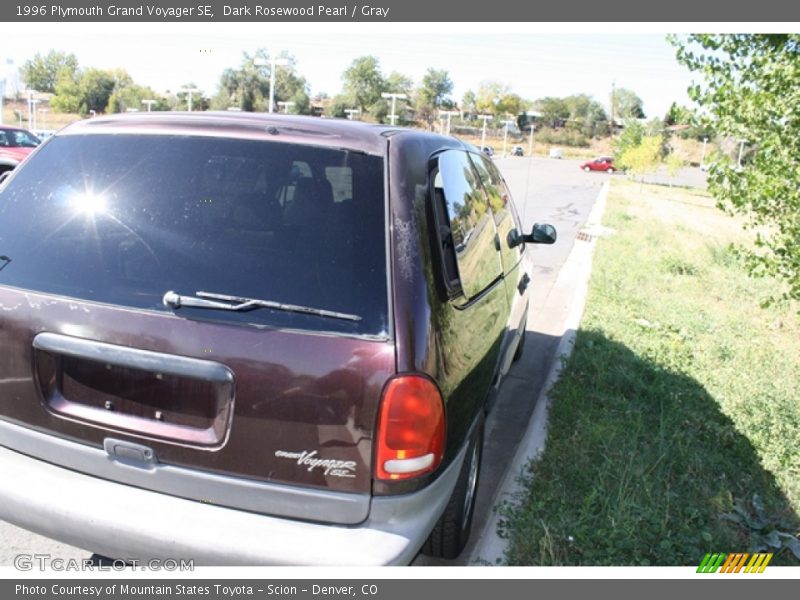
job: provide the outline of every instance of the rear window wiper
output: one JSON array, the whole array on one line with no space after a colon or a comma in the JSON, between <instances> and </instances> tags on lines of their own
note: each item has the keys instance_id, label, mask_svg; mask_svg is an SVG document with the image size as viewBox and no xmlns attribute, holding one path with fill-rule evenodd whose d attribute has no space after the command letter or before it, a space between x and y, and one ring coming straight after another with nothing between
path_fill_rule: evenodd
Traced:
<instances>
[{"instance_id":1,"label":"rear window wiper","mask_svg":"<svg viewBox=\"0 0 800 600\"><path fill-rule=\"evenodd\" d=\"M289 304L271 301L198 291L195 296L182 295L173 291L169 291L164 294L162 302L165 306L175 309L182 307L205 308L234 311L247 311L259 308L263 308L352 321L359 321L363 318L357 315L298 305Z\"/></svg>"}]
</instances>

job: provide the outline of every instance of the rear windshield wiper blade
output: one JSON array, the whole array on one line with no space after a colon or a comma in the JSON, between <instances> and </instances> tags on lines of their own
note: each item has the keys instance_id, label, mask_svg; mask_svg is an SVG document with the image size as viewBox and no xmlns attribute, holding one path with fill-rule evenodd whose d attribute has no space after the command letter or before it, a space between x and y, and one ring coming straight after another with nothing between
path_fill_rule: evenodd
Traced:
<instances>
[{"instance_id":1,"label":"rear windshield wiper blade","mask_svg":"<svg viewBox=\"0 0 800 600\"><path fill-rule=\"evenodd\" d=\"M164 294L162 302L165 306L175 309L182 307L205 308L234 311L247 311L259 308L263 308L352 321L359 321L363 318L357 315L298 305L288 304L266 300L248 298L198 291L195 296L181 295L173 291L169 291Z\"/></svg>"}]
</instances>

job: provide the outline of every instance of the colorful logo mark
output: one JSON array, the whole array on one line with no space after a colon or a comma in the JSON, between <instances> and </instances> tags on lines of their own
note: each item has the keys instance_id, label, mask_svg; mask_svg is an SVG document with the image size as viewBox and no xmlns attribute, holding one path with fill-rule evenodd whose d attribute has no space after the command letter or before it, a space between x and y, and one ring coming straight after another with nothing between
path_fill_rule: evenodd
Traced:
<instances>
[{"instance_id":1,"label":"colorful logo mark","mask_svg":"<svg viewBox=\"0 0 800 600\"><path fill-rule=\"evenodd\" d=\"M697 573L716 573L719 569L719 573L739 573L740 571L746 573L763 573L773 556L773 553L706 553L696 571Z\"/></svg>"}]
</instances>

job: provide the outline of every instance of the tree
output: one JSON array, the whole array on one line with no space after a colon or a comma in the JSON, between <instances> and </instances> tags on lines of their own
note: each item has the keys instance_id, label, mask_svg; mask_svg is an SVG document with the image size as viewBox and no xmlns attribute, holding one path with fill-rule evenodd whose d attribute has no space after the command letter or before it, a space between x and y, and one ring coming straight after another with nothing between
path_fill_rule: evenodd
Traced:
<instances>
[{"instance_id":1,"label":"tree","mask_svg":"<svg viewBox=\"0 0 800 600\"><path fill-rule=\"evenodd\" d=\"M639 119L647 117L643 110L643 102L636 93L631 90L624 88L616 88L612 96L613 117L620 119Z\"/></svg>"},{"instance_id":2,"label":"tree","mask_svg":"<svg viewBox=\"0 0 800 600\"><path fill-rule=\"evenodd\" d=\"M219 90L216 97L210 102L213 107L219 109L225 109L232 106L237 107L243 111L267 110L268 106L270 78L269 71L270 67L269 54L263 49L258 49L251 55L243 51L243 57L239 68L226 68L220 76Z\"/></svg>"},{"instance_id":3,"label":"tree","mask_svg":"<svg viewBox=\"0 0 800 600\"><path fill-rule=\"evenodd\" d=\"M562 126L565 120L569 118L570 114L570 109L564 99L553 97L546 97L538 99L534 103L535 109L542 114L542 121L551 127L555 127Z\"/></svg>"},{"instance_id":4,"label":"tree","mask_svg":"<svg viewBox=\"0 0 800 600\"><path fill-rule=\"evenodd\" d=\"M509 93L500 97L496 105L497 114L502 114L516 118L524 109L525 101L517 94Z\"/></svg>"},{"instance_id":5,"label":"tree","mask_svg":"<svg viewBox=\"0 0 800 600\"><path fill-rule=\"evenodd\" d=\"M476 97L476 105L478 112L485 113L495 114L497 110L497 106L503 97L511 93L510 86L497 81L483 81L479 86Z\"/></svg>"},{"instance_id":6,"label":"tree","mask_svg":"<svg viewBox=\"0 0 800 600\"><path fill-rule=\"evenodd\" d=\"M661 157L662 138L659 136L644 136L637 145L627 148L615 162L620 167L627 170L632 174L640 176L640 181L643 181L644 175L654 171L659 165Z\"/></svg>"},{"instance_id":7,"label":"tree","mask_svg":"<svg viewBox=\"0 0 800 600\"><path fill-rule=\"evenodd\" d=\"M466 113L473 115L478 113L477 105L477 98L476 94L472 90L468 90L463 96L461 102L461 110Z\"/></svg>"},{"instance_id":8,"label":"tree","mask_svg":"<svg viewBox=\"0 0 800 600\"><path fill-rule=\"evenodd\" d=\"M800 173L797 166L800 160L800 34L727 34L723 35L692 35L685 38L671 37L679 62L704 77L704 82L689 87L689 95L707 112L704 121L719 135L735 140L745 140L755 151L739 169L734 157L727 156L712 164L709 177L709 189L723 209L749 216L749 225L759 227L755 250L741 249L753 274L773 276L787 284L780 296L800 300Z\"/></svg>"},{"instance_id":9,"label":"tree","mask_svg":"<svg viewBox=\"0 0 800 600\"><path fill-rule=\"evenodd\" d=\"M105 111L111 94L114 92L116 84L114 73L94 68L90 68L82 73L79 83L79 87L82 100L81 106L88 112L93 110L99 113Z\"/></svg>"},{"instance_id":10,"label":"tree","mask_svg":"<svg viewBox=\"0 0 800 600\"><path fill-rule=\"evenodd\" d=\"M615 162L619 162L624 153L632 148L639 146L645 136L645 127L638 121L634 119L628 119L625 123L621 133L613 142L614 154Z\"/></svg>"},{"instance_id":11,"label":"tree","mask_svg":"<svg viewBox=\"0 0 800 600\"><path fill-rule=\"evenodd\" d=\"M386 82L381 72L378 59L372 56L365 56L355 59L343 74L344 85L343 90L345 97L349 99L355 108L359 108L363 112L376 105L381 99L381 94L387 91Z\"/></svg>"},{"instance_id":12,"label":"tree","mask_svg":"<svg viewBox=\"0 0 800 600\"><path fill-rule=\"evenodd\" d=\"M423 77L418 93L418 97L419 101L436 109L446 104L452 104L448 97L452 93L454 85L446 70L438 70L433 68L429 68Z\"/></svg>"},{"instance_id":13,"label":"tree","mask_svg":"<svg viewBox=\"0 0 800 600\"><path fill-rule=\"evenodd\" d=\"M21 68L22 77L28 88L43 92L54 93L61 77L67 77L74 79L78 69L78 61L74 54L69 54L52 49L47 55L43 56L38 53L31 59L25 62Z\"/></svg>"}]
</instances>

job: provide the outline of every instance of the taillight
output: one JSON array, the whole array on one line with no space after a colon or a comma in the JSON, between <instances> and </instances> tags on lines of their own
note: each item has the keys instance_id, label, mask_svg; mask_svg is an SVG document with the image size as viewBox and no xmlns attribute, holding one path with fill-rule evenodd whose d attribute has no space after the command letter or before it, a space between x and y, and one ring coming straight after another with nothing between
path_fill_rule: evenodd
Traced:
<instances>
[{"instance_id":1,"label":"taillight","mask_svg":"<svg viewBox=\"0 0 800 600\"><path fill-rule=\"evenodd\" d=\"M382 480L396 480L412 478L435 470L442 461L445 442L445 425L443 401L437 386L427 378L417 375L403 375L391 379L384 389L377 428L376 477Z\"/></svg>"}]
</instances>

